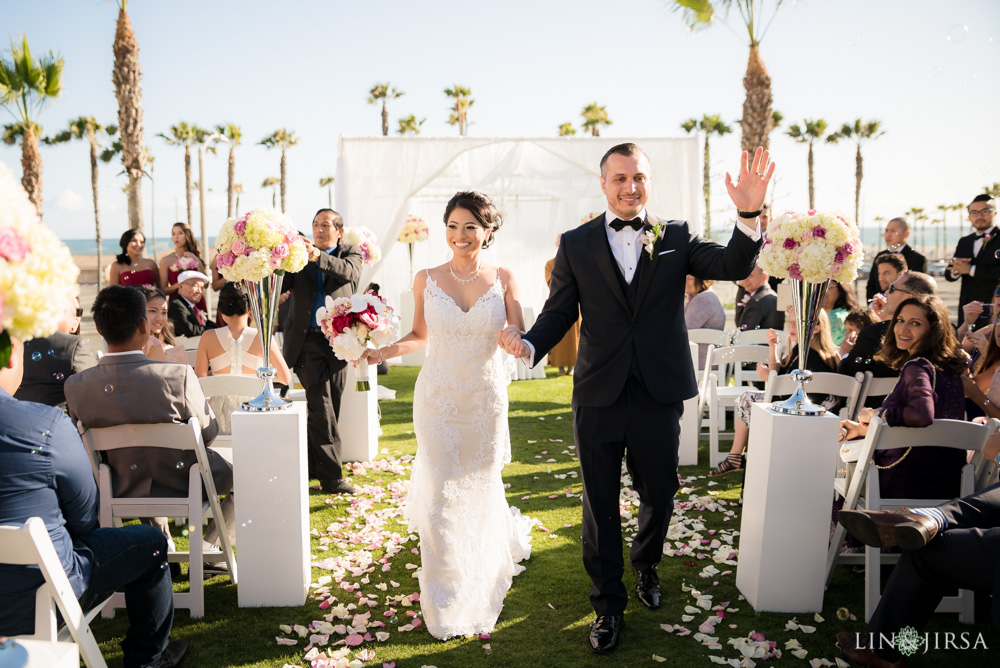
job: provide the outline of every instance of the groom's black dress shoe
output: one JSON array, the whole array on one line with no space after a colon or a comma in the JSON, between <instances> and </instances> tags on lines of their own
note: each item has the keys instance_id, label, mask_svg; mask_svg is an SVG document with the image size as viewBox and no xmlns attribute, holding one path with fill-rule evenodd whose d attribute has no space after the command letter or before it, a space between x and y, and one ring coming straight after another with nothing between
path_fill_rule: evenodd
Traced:
<instances>
[{"instance_id":1,"label":"groom's black dress shoe","mask_svg":"<svg viewBox=\"0 0 1000 668\"><path fill-rule=\"evenodd\" d=\"M624 620L622 613L617 615L599 615L589 628L588 639L590 646L595 653L609 653L615 649L621 636Z\"/></svg>"},{"instance_id":2,"label":"groom's black dress shoe","mask_svg":"<svg viewBox=\"0 0 1000 668\"><path fill-rule=\"evenodd\" d=\"M636 581L636 594L638 599L647 607L651 609L659 609L661 604L661 593L659 581L654 567L644 570L635 569Z\"/></svg>"}]
</instances>

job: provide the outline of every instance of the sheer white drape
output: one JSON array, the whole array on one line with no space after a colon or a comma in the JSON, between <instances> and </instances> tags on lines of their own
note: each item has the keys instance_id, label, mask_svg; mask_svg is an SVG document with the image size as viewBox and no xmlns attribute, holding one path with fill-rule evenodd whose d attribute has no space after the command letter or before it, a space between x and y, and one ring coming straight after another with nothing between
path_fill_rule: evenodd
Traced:
<instances>
[{"instance_id":1,"label":"sheer white drape","mask_svg":"<svg viewBox=\"0 0 1000 668\"><path fill-rule=\"evenodd\" d=\"M408 248L396 240L409 213L425 219L431 232L428 240L414 245L414 271L446 262L450 256L444 240L443 210L450 197L459 190L478 189L494 197L506 219L492 247L485 253L485 261L510 268L518 279L525 304L539 312L547 294L543 273L545 261L555 256L555 236L580 224L587 214L603 212L607 206L599 184L599 162L606 150L615 144L632 140L648 154L652 166L653 186L647 209L663 219L687 219L694 229L701 230L701 159L698 136L674 139L654 138L619 139L599 138L355 138L341 137L337 169L336 206L348 225L364 225L375 231L383 252L383 262L364 271L361 288L371 281L378 282L390 303L397 304L399 293L410 289ZM403 332L408 331L411 323L403 322Z\"/></svg>"}]
</instances>

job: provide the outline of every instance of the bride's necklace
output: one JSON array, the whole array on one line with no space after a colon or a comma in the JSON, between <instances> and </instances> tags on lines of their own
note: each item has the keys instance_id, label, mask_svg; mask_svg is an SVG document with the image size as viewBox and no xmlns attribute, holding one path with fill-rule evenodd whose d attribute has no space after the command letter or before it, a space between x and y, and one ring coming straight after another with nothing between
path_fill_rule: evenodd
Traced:
<instances>
[{"instance_id":1,"label":"bride's necklace","mask_svg":"<svg viewBox=\"0 0 1000 668\"><path fill-rule=\"evenodd\" d=\"M469 278L465 279L459 277L455 272L452 266L452 262L449 262L449 270L454 280L461 284L469 284L475 280L478 276L481 270L481 266L477 266L475 272Z\"/></svg>"}]
</instances>

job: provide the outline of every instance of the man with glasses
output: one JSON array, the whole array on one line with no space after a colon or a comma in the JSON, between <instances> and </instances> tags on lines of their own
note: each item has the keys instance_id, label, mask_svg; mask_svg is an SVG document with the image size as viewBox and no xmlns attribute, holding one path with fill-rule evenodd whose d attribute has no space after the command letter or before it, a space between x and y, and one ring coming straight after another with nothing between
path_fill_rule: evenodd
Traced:
<instances>
[{"instance_id":1,"label":"man with glasses","mask_svg":"<svg viewBox=\"0 0 1000 668\"><path fill-rule=\"evenodd\" d=\"M347 375L347 363L336 358L327 338L321 332L316 315L328 296L333 298L348 297L357 291L362 265L362 255L359 247L340 243L344 226L343 217L329 208L318 210L312 222L313 241L305 240L309 253L309 261L299 273L285 275L281 290L291 294L289 314L283 324L283 353L305 389L308 410L307 427L310 478L317 478L325 492L332 494L354 494L354 488L344 480L341 465L341 441L338 425L341 399Z\"/></svg>"},{"instance_id":2,"label":"man with glasses","mask_svg":"<svg viewBox=\"0 0 1000 668\"><path fill-rule=\"evenodd\" d=\"M995 209L992 197L985 193L974 198L967 208L970 221L976 232L959 239L952 260L944 274L947 281L962 280L957 314L960 320L965 305L973 301L990 303L994 290L1000 281L1000 258L996 257L1000 249L1000 238L994 225ZM985 310L975 322L975 329L990 324L990 313Z\"/></svg>"}]
</instances>

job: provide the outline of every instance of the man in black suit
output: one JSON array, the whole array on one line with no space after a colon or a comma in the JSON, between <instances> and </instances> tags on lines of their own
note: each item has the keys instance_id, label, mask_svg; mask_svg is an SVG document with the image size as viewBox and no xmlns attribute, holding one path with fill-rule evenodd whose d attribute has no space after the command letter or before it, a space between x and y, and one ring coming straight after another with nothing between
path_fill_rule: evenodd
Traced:
<instances>
[{"instance_id":1,"label":"man in black suit","mask_svg":"<svg viewBox=\"0 0 1000 668\"><path fill-rule=\"evenodd\" d=\"M318 309L325 306L325 298L349 297L357 291L362 265L361 251L355 246L339 243L343 233L344 223L341 215L331 209L320 209L312 222L313 242L306 240L310 262L298 273L286 274L281 288L291 294L288 316L283 324L283 354L305 388L308 409L307 426L310 477L318 478L323 489L330 494L340 493L353 494L355 489L344 480L341 465L341 440L338 427L341 399L347 375L347 363L336 358L327 338L321 331L316 316Z\"/></svg>"},{"instance_id":2,"label":"man in black suit","mask_svg":"<svg viewBox=\"0 0 1000 668\"><path fill-rule=\"evenodd\" d=\"M624 458L640 500L637 532L629 558L637 578L636 595L643 604L655 610L661 603L656 567L660 559L678 485L677 473L679 425L684 400L696 395L697 389L690 356L678 353L688 347L683 311L685 275L718 280L740 280L752 271L761 242L757 219L774 166L768 167L768 153L758 148L751 163L743 152L738 186L727 175L726 186L743 222L737 225L727 247L703 239L682 220L663 221L646 212L645 206L652 183L648 157L635 144L621 144L610 149L601 161L601 186L609 204L607 212L563 235L551 275L550 294L533 328L524 336L513 326L497 334L505 350L534 364L559 341L582 314L581 337L573 391L574 431L583 479L583 563L592 581L590 599L598 618L589 628L588 640L595 653L609 652L617 646L628 597L622 579L624 568L619 504L621 463Z\"/></svg>"},{"instance_id":3,"label":"man in black suit","mask_svg":"<svg viewBox=\"0 0 1000 668\"><path fill-rule=\"evenodd\" d=\"M777 295L771 288L768 281L768 274L762 270L759 266L755 266L749 277L738 282L745 292L740 304L736 304L734 313L736 328L743 330L766 329L782 330L784 325L784 314L777 309Z\"/></svg>"},{"instance_id":4,"label":"man in black suit","mask_svg":"<svg viewBox=\"0 0 1000 668\"><path fill-rule=\"evenodd\" d=\"M907 244L908 237L910 233L909 226L905 218L900 217L890 220L887 224L883 235L887 248L876 253L868 280L866 290L866 295L869 303L876 294L884 291L892 281L888 282L884 287L880 285L878 272L876 268L879 263L879 258L887 254L897 254L902 256L905 260L904 270L908 269L919 272L926 273L926 258Z\"/></svg>"},{"instance_id":5,"label":"man in black suit","mask_svg":"<svg viewBox=\"0 0 1000 668\"><path fill-rule=\"evenodd\" d=\"M962 237L957 243L953 258L945 274L946 281L962 280L957 315L960 323L964 306L972 301L990 303L995 289L1000 281L1000 259L996 256L1000 248L1000 238L994 225L995 209L992 197L987 194L976 196L968 207L969 219L975 229L975 233ZM990 323L990 313L985 311L975 323L977 329Z\"/></svg>"},{"instance_id":6,"label":"man in black suit","mask_svg":"<svg viewBox=\"0 0 1000 668\"><path fill-rule=\"evenodd\" d=\"M206 274L192 269L179 273L178 280L178 297L170 301L168 308L168 317L173 324L175 336L194 337L201 336L206 329L213 329L219 325L209 319L208 314L197 308L196 304L200 302L205 288L211 281Z\"/></svg>"},{"instance_id":7,"label":"man in black suit","mask_svg":"<svg viewBox=\"0 0 1000 668\"><path fill-rule=\"evenodd\" d=\"M995 484L975 494L934 507L881 511L839 511L838 520L853 535L866 544L875 547L901 547L903 553L867 626L867 634L838 633L837 641L850 661L864 665L889 668L905 665L898 647L884 641L908 627L921 631L945 594L958 587L992 596L991 612L994 624L1000 627L1000 485Z\"/></svg>"}]
</instances>

